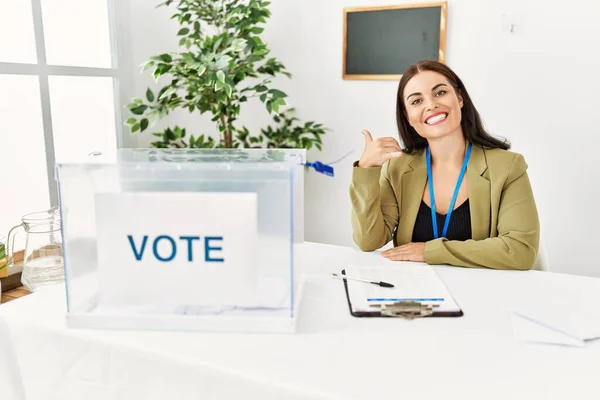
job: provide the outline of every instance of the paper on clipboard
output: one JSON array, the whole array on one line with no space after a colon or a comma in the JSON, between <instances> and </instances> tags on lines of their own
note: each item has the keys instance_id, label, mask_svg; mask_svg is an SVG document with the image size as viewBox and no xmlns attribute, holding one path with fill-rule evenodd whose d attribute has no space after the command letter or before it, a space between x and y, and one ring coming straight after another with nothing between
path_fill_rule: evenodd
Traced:
<instances>
[{"instance_id":1,"label":"paper on clipboard","mask_svg":"<svg viewBox=\"0 0 600 400\"><path fill-rule=\"evenodd\" d=\"M372 281L384 281L394 284L395 288L388 288L366 283L347 280L349 298L353 312L372 312L377 310L371 305L380 304L390 304L402 301L414 301L426 304L436 305L435 312L461 312L460 308L447 289L443 282L432 268L425 264L401 264L392 266L363 266L349 265L346 269L346 275L368 279Z\"/></svg>"}]
</instances>

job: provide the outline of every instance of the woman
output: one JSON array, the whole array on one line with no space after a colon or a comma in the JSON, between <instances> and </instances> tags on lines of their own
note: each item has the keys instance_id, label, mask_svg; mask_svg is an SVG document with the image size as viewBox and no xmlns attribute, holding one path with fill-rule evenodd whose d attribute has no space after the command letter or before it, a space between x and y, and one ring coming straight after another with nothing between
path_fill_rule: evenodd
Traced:
<instances>
[{"instance_id":1,"label":"woman","mask_svg":"<svg viewBox=\"0 0 600 400\"><path fill-rule=\"evenodd\" d=\"M397 97L397 123L404 150L393 137L373 139L370 132L364 130L365 148L360 160L354 164L351 188L353 236L357 245L364 251L373 251L393 240L395 247L381 253L390 260L423 262L469 267L485 267L497 269L530 269L535 262L539 244L539 220L524 157L509 151L509 143L493 137L487 133L463 83L453 71L444 64L433 61L422 61L407 68L400 80Z\"/></svg>"}]
</instances>

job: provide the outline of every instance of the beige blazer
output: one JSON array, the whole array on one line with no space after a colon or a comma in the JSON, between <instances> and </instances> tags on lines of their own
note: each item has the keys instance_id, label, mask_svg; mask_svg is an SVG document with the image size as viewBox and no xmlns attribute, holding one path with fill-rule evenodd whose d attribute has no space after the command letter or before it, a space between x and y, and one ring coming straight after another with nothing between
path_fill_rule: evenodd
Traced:
<instances>
[{"instance_id":1,"label":"beige blazer","mask_svg":"<svg viewBox=\"0 0 600 400\"><path fill-rule=\"evenodd\" d=\"M465 241L452 241L442 238L427 242L425 248L425 259L428 264L445 264L468 267L485 267L497 269L530 269L535 262L538 249L540 232L538 214L527 172L527 165L522 155L501 149L486 150L474 145L467 167L468 192L471 218L472 239ZM354 242L364 251L372 251L380 248L393 239L395 245L410 243L417 214L427 182L425 155L424 150L386 162L382 167L361 168L354 165L350 193L352 204L352 221Z\"/></svg>"}]
</instances>

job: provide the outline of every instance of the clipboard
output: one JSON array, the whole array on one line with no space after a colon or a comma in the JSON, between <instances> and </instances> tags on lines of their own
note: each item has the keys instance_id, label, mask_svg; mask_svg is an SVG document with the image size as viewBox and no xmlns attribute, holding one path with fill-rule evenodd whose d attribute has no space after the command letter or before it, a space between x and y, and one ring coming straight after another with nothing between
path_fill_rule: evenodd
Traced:
<instances>
[{"instance_id":1,"label":"clipboard","mask_svg":"<svg viewBox=\"0 0 600 400\"><path fill-rule=\"evenodd\" d=\"M350 313L353 317L364 318L364 317L369 318L379 317L384 318L407 317L404 315L392 315L388 314L376 309L373 311L354 311L351 303L347 279L343 279L346 297ZM441 317L461 317L465 314L459 306L459 311L438 311L436 312L434 308L431 313L427 315L421 315L413 317L414 318ZM346 275L346 271L345 269L341 271L341 275Z\"/></svg>"}]
</instances>

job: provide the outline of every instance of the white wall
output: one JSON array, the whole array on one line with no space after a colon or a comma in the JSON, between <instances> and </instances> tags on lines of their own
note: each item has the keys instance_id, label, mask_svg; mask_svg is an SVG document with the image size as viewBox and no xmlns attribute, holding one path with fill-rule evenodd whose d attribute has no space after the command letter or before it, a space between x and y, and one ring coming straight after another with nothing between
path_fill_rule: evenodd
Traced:
<instances>
[{"instance_id":1,"label":"white wall","mask_svg":"<svg viewBox=\"0 0 600 400\"><path fill-rule=\"evenodd\" d=\"M574 0L567 3L536 0L485 1L481 0L450 0L448 4L447 63L464 81L489 130L512 140L514 151L522 153L527 160L542 224L542 237L552 271L600 276L600 266L595 249L600 238L600 216L595 207L598 196L598 150L600 131L595 112L600 98L600 80L596 75L600 68L600 25L596 24L597 6L592 0ZM342 9L347 6L383 5L386 1L368 0L274 0L271 7L273 15L263 35L275 55L294 73L294 80L282 79L278 81L279 87L290 95L290 101L302 119L322 122L333 130L326 135L323 152L311 151L308 159L328 162L354 150L351 156L336 165L336 178L329 178L309 171L306 180L306 240L352 246L348 187L351 175L351 164L362 153L363 139L360 130L368 127L376 136L397 136L394 118L397 81L345 81L341 79L342 45ZM171 11L164 8L154 9L154 1L130 0L127 33L120 35L130 50L131 60L122 60L136 68L127 86L130 96L141 96L152 81L148 74L137 75L137 66L150 56L175 49L177 26L168 19ZM184 111L170 119L197 132L215 133L215 129L207 118L193 118ZM251 128L257 128L270 121L261 104L252 104L242 112L242 120ZM135 136L129 145L147 145L149 136ZM516 25L512 34L508 28L511 23Z\"/></svg>"}]
</instances>

